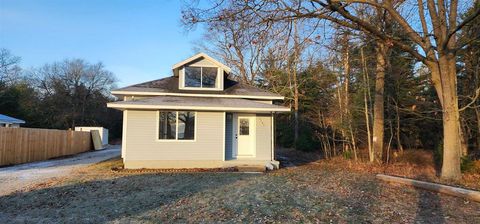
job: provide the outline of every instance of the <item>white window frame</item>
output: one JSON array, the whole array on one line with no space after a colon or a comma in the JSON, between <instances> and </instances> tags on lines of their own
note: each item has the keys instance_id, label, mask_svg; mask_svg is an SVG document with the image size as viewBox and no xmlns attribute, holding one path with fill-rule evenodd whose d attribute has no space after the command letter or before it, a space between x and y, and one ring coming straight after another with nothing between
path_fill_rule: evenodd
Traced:
<instances>
[{"instance_id":1,"label":"white window frame","mask_svg":"<svg viewBox=\"0 0 480 224\"><path fill-rule=\"evenodd\" d=\"M157 111L156 122L156 141L161 142L196 142L197 136L197 114L199 114L195 111L175 111L163 110L159 110ZM175 139L159 139L160 117L160 112L175 112L176 114L176 122ZM180 112L193 112L195 116L194 126L194 138L192 139L178 139L178 126L179 128L178 122L179 124L178 113Z\"/></svg>"},{"instance_id":2,"label":"white window frame","mask_svg":"<svg viewBox=\"0 0 480 224\"><path fill-rule=\"evenodd\" d=\"M223 69L219 67L215 66L202 65L202 66L193 65L189 65L187 66L183 66L180 71L180 75L181 77L180 82L180 89L189 90L195 90L216 91L223 90L223 79L222 81L223 75ZM186 77L185 74L185 68L187 67L199 67L201 70L201 74L200 87L189 87L185 86ZM215 86L214 88L206 87L202 87L203 83L203 68L217 68L217 74Z\"/></svg>"}]
</instances>

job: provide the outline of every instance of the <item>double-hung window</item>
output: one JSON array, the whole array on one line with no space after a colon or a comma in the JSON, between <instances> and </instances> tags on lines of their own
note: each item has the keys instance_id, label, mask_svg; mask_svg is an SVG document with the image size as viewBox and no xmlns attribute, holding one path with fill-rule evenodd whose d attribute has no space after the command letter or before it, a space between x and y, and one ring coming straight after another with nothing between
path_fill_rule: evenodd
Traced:
<instances>
[{"instance_id":1,"label":"double-hung window","mask_svg":"<svg viewBox=\"0 0 480 224\"><path fill-rule=\"evenodd\" d=\"M159 111L158 134L158 140L195 140L195 126L196 112L180 111Z\"/></svg>"},{"instance_id":2,"label":"double-hung window","mask_svg":"<svg viewBox=\"0 0 480 224\"><path fill-rule=\"evenodd\" d=\"M217 88L219 84L218 72L218 68L216 67L199 67L187 66L185 67L184 68L184 74L185 79L184 84L185 87L198 88Z\"/></svg>"}]
</instances>

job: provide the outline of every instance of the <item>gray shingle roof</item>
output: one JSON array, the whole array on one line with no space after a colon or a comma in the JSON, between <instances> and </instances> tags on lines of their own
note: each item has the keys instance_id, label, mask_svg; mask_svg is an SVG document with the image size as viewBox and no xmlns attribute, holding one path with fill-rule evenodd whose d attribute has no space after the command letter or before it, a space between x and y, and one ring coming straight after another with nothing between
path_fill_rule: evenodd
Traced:
<instances>
[{"instance_id":1,"label":"gray shingle roof","mask_svg":"<svg viewBox=\"0 0 480 224\"><path fill-rule=\"evenodd\" d=\"M281 97L280 95L252 86L246 84L242 84L233 80L229 79L225 77L224 82L224 91L209 91L201 90L203 91L193 90L183 90L179 89L178 84L179 79L177 75L165 78L151 81L133 85L113 90L114 91L148 92L175 93L188 93L211 94L236 95L257 96L277 97Z\"/></svg>"},{"instance_id":2,"label":"gray shingle roof","mask_svg":"<svg viewBox=\"0 0 480 224\"><path fill-rule=\"evenodd\" d=\"M197 97L172 96L159 96L130 101L119 101L111 103L108 103L108 107L123 109L126 108L153 109L182 109L187 110L191 108L195 110L230 111L268 111L272 112L277 111L289 111L290 109L286 107L272 104L256 102L251 100L235 98L227 98Z\"/></svg>"}]
</instances>

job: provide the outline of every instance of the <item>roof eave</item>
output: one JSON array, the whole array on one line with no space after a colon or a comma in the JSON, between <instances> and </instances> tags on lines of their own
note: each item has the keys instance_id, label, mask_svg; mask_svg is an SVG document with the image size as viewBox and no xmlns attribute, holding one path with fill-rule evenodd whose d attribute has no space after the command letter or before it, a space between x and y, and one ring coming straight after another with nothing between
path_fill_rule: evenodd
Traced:
<instances>
[{"instance_id":1,"label":"roof eave","mask_svg":"<svg viewBox=\"0 0 480 224\"><path fill-rule=\"evenodd\" d=\"M197 54L176 64L172 66L172 70L174 70L183 66L199 58L203 57L212 62L218 66L223 68L227 73L231 73L231 69L227 66L211 57L204 53L200 53L198 54Z\"/></svg>"},{"instance_id":2,"label":"roof eave","mask_svg":"<svg viewBox=\"0 0 480 224\"><path fill-rule=\"evenodd\" d=\"M239 111L246 112L291 112L290 108L283 107L275 108L265 108L243 107L221 107L199 106L189 106L167 105L149 105L127 104L123 104L112 102L114 103L107 103L107 108L122 109L143 109L156 110L160 109L167 110L184 110L207 111L228 111L235 112Z\"/></svg>"},{"instance_id":3,"label":"roof eave","mask_svg":"<svg viewBox=\"0 0 480 224\"><path fill-rule=\"evenodd\" d=\"M182 96L203 97L208 97L229 98L239 98L254 99L275 100L284 100L285 97L281 96L270 96L248 95L239 95L217 94L212 94L190 93L179 93L157 92L150 92L130 91L115 91L111 91L112 96L113 95L123 96L126 95L148 96Z\"/></svg>"},{"instance_id":4,"label":"roof eave","mask_svg":"<svg viewBox=\"0 0 480 224\"><path fill-rule=\"evenodd\" d=\"M9 124L24 124L27 122L23 121L0 121L0 123Z\"/></svg>"}]
</instances>

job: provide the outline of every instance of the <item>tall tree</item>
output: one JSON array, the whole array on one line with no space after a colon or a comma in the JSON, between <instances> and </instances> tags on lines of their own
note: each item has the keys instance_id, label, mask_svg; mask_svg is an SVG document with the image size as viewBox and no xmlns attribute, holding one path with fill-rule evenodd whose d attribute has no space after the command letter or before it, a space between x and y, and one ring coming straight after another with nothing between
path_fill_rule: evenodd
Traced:
<instances>
[{"instance_id":1,"label":"tall tree","mask_svg":"<svg viewBox=\"0 0 480 224\"><path fill-rule=\"evenodd\" d=\"M21 69L19 65L21 58L17 56L12 55L10 51L6 49L2 48L0 48L0 84L7 84L15 81L19 79L21 73Z\"/></svg>"},{"instance_id":2,"label":"tall tree","mask_svg":"<svg viewBox=\"0 0 480 224\"><path fill-rule=\"evenodd\" d=\"M361 31L386 43L390 43L406 51L429 68L431 75L430 79L434 86L442 108L443 132L443 156L442 177L448 179L460 179L460 159L462 146L461 141L463 135L461 130L457 90L457 75L456 66L458 50L464 47L467 42L457 42L457 34L464 26L469 24L480 14L478 9L460 22L458 22L459 0L417 0L415 5L408 1L380 0L316 0L304 1L288 0L270 1L252 0L250 1L220 1L215 8L209 10L209 13L198 13L200 10L184 10L184 18L193 23L229 18L229 15L247 11L261 19L261 24L269 24L294 18L315 19L313 20L324 19L348 28ZM364 19L357 14L356 7L384 10L386 14L406 32L408 38L398 38L395 33L390 34L383 32L377 24ZM412 11L416 11L415 18L409 18ZM228 15L223 13L228 10ZM419 23L411 21L421 21Z\"/></svg>"},{"instance_id":3,"label":"tall tree","mask_svg":"<svg viewBox=\"0 0 480 224\"><path fill-rule=\"evenodd\" d=\"M102 63L91 64L79 59L73 59L46 65L34 71L33 76L37 78L37 84L44 109L42 112L47 121L46 126L58 128L73 128L78 125L95 125L100 120L97 114L102 107L104 112L107 112L106 103L111 100L109 94L115 83L115 78L113 74L105 69Z\"/></svg>"},{"instance_id":4,"label":"tall tree","mask_svg":"<svg viewBox=\"0 0 480 224\"><path fill-rule=\"evenodd\" d=\"M459 40L470 43L459 51L459 84L459 94L461 111L462 125L465 135L465 144L471 143L470 150L480 150L480 67L480 17L478 17L463 28L459 36ZM480 7L480 1L477 1L467 12L462 15L463 18L467 18L477 11ZM466 150L462 154L467 155ZM471 95L475 92L474 96Z\"/></svg>"}]
</instances>

